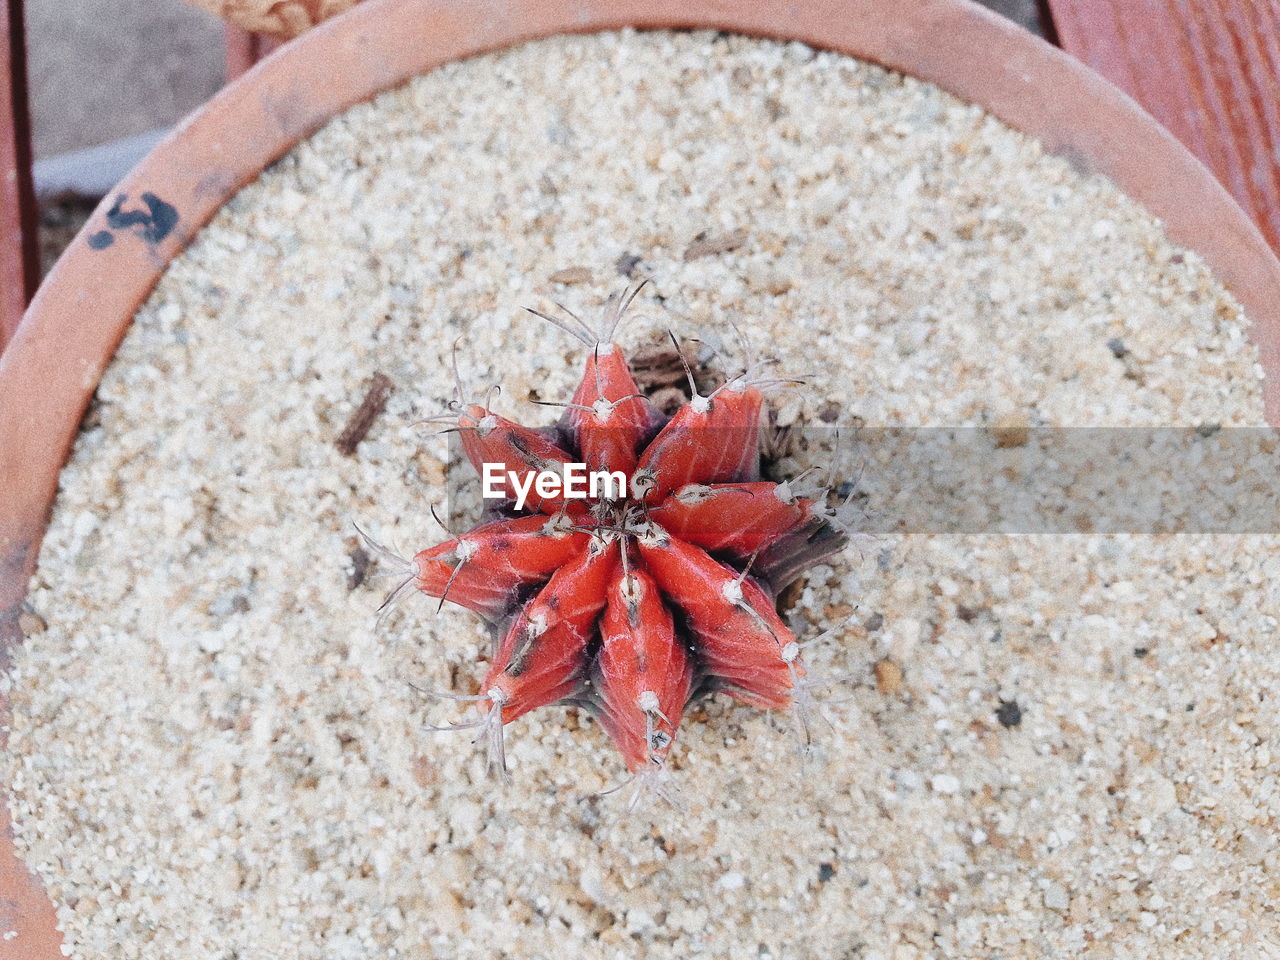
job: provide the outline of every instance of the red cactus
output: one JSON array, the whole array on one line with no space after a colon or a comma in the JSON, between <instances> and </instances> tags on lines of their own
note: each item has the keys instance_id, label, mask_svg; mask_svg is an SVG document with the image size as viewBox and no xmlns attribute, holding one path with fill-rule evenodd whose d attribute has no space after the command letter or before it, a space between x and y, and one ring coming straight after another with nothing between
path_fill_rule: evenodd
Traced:
<instances>
[{"instance_id":1,"label":"red cactus","mask_svg":"<svg viewBox=\"0 0 1280 960\"><path fill-rule=\"evenodd\" d=\"M763 386L781 381L754 379L750 369L702 397L689 376L693 397L667 420L645 400L613 335L638 287L614 302L602 335L539 314L588 345L585 374L558 426L537 431L460 400L450 419L478 473L487 462L511 473L496 518L403 562L407 586L466 607L488 620L496 633L493 657L478 696L456 698L477 701L483 717L470 724L489 737L491 765L505 774L501 727L534 708L562 701L581 704L592 710L634 774L662 769L684 709L695 697L718 690L755 707L784 709L798 706L805 671L796 639L776 611L776 596L798 573L844 546L843 526L822 499L796 495L789 484L760 481L759 436ZM514 510L512 485L529 490L529 475L575 462L627 475L625 496L575 500L558 495L533 498L522 513Z\"/></svg>"}]
</instances>

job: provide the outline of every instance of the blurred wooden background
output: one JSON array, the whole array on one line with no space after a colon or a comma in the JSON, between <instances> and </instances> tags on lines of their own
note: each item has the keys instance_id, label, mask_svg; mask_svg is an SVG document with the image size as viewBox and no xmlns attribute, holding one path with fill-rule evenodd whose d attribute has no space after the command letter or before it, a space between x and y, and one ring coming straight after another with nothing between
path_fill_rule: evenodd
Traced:
<instances>
[{"instance_id":1,"label":"blurred wooden background","mask_svg":"<svg viewBox=\"0 0 1280 960\"><path fill-rule=\"evenodd\" d=\"M1129 93L1209 166L1259 226L1273 249L1280 250L1280 0L1050 0L1056 33L1061 45Z\"/></svg>"}]
</instances>

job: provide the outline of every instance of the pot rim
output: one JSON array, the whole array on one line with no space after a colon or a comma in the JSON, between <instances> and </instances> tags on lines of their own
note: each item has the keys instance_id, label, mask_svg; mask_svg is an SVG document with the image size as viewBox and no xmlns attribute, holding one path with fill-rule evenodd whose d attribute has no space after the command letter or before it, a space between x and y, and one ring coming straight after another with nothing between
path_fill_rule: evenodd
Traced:
<instances>
[{"instance_id":1,"label":"pot rim","mask_svg":"<svg viewBox=\"0 0 1280 960\"><path fill-rule=\"evenodd\" d=\"M1208 169L1129 97L1068 55L970 0L899 0L885 17L883 0L755 0L748 4L706 0L368 0L281 48L190 115L105 198L41 286L0 362L0 484L10 501L0 513L0 670L6 669L12 646L21 641L18 618L63 465L94 389L130 323L168 265L221 206L272 162L344 109L448 62L554 35L620 29L711 29L803 43L864 59L935 84L1038 140L1081 172L1102 174L1163 221L1170 240L1199 254L1242 303L1268 376L1263 385L1267 422L1280 425L1280 263L1258 229ZM52 960L61 956L51 903L15 855L5 801L0 804L0 901L15 907L6 920L20 935L7 944L19 960ZM0 697L0 721L7 723L8 705Z\"/></svg>"}]
</instances>

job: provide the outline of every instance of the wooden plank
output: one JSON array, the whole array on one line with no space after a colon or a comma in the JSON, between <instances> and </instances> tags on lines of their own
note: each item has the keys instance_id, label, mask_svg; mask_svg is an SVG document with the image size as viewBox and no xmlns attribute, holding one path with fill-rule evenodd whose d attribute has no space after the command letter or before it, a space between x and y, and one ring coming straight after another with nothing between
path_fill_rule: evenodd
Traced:
<instances>
[{"instance_id":1,"label":"wooden plank","mask_svg":"<svg viewBox=\"0 0 1280 960\"><path fill-rule=\"evenodd\" d=\"M226 81L230 82L246 72L255 64L281 44L281 40L272 36L252 33L232 24L228 24L225 29L226 45Z\"/></svg>"},{"instance_id":2,"label":"wooden plank","mask_svg":"<svg viewBox=\"0 0 1280 960\"><path fill-rule=\"evenodd\" d=\"M1043 9L1044 0L977 0L984 6L1008 18L1028 30L1040 36L1046 36L1049 24L1048 12Z\"/></svg>"},{"instance_id":3,"label":"wooden plank","mask_svg":"<svg viewBox=\"0 0 1280 960\"><path fill-rule=\"evenodd\" d=\"M30 176L31 154L26 82L25 33L22 0L6 0L0 4L0 352L16 330L38 281L38 238L36 232L36 210ZM59 955L61 941L52 904L32 874L18 858L11 841L0 843L0 932L20 931L16 939L6 934L0 953L11 960L38 960ZM0 670L7 670L10 646L17 639L18 625L0 617ZM7 791L0 787L0 837L12 837ZM0 695L0 750L6 745L10 715L7 701Z\"/></svg>"},{"instance_id":4,"label":"wooden plank","mask_svg":"<svg viewBox=\"0 0 1280 960\"><path fill-rule=\"evenodd\" d=\"M229 23L225 29L226 71L226 82L230 82L246 72L258 59L255 53L255 39L253 34Z\"/></svg>"},{"instance_id":5,"label":"wooden plank","mask_svg":"<svg viewBox=\"0 0 1280 960\"><path fill-rule=\"evenodd\" d=\"M31 163L30 128L26 81L25 34L22 0L5 0L0 5L0 351L13 335L39 280L39 257L36 210L30 175Z\"/></svg>"},{"instance_id":6,"label":"wooden plank","mask_svg":"<svg viewBox=\"0 0 1280 960\"><path fill-rule=\"evenodd\" d=\"M1257 223L1273 249L1280 250L1280 0L1049 0L1060 45L1128 92L1209 166Z\"/></svg>"}]
</instances>

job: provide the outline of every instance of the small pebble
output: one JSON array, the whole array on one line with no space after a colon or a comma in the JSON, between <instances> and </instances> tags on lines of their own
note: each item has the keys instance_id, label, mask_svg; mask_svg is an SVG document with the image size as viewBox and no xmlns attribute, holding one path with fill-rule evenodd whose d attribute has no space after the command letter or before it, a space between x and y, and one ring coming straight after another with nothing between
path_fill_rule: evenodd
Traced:
<instances>
[{"instance_id":1,"label":"small pebble","mask_svg":"<svg viewBox=\"0 0 1280 960\"><path fill-rule=\"evenodd\" d=\"M1030 438L1030 421L1025 413L1011 413L1000 416L991 427L991 431L996 440L997 447L1002 448L1020 447L1026 445Z\"/></svg>"},{"instance_id":2,"label":"small pebble","mask_svg":"<svg viewBox=\"0 0 1280 960\"><path fill-rule=\"evenodd\" d=\"M1007 729L1017 727L1022 721L1022 710L1016 700L1002 701L996 711L996 716L1000 724Z\"/></svg>"},{"instance_id":3,"label":"small pebble","mask_svg":"<svg viewBox=\"0 0 1280 960\"><path fill-rule=\"evenodd\" d=\"M1070 906L1070 898L1067 890L1059 884L1053 883L1045 888L1043 896L1044 905L1050 909L1061 912L1066 912Z\"/></svg>"},{"instance_id":4,"label":"small pebble","mask_svg":"<svg viewBox=\"0 0 1280 960\"><path fill-rule=\"evenodd\" d=\"M743 874L736 872L731 872L723 875L717 884L724 890L738 890L745 886L746 881Z\"/></svg>"},{"instance_id":5,"label":"small pebble","mask_svg":"<svg viewBox=\"0 0 1280 960\"><path fill-rule=\"evenodd\" d=\"M877 690L882 694L888 695L897 692L903 677L903 672L900 666L888 657L875 662L874 669L875 679Z\"/></svg>"},{"instance_id":6,"label":"small pebble","mask_svg":"<svg viewBox=\"0 0 1280 960\"><path fill-rule=\"evenodd\" d=\"M29 609L23 609L18 616L18 626L23 635L29 637L43 632L47 627L47 622L37 613Z\"/></svg>"},{"instance_id":7,"label":"small pebble","mask_svg":"<svg viewBox=\"0 0 1280 960\"><path fill-rule=\"evenodd\" d=\"M941 794L948 795L957 793L960 789L960 782L955 776L948 774L937 774L931 780L931 786L934 791Z\"/></svg>"}]
</instances>

